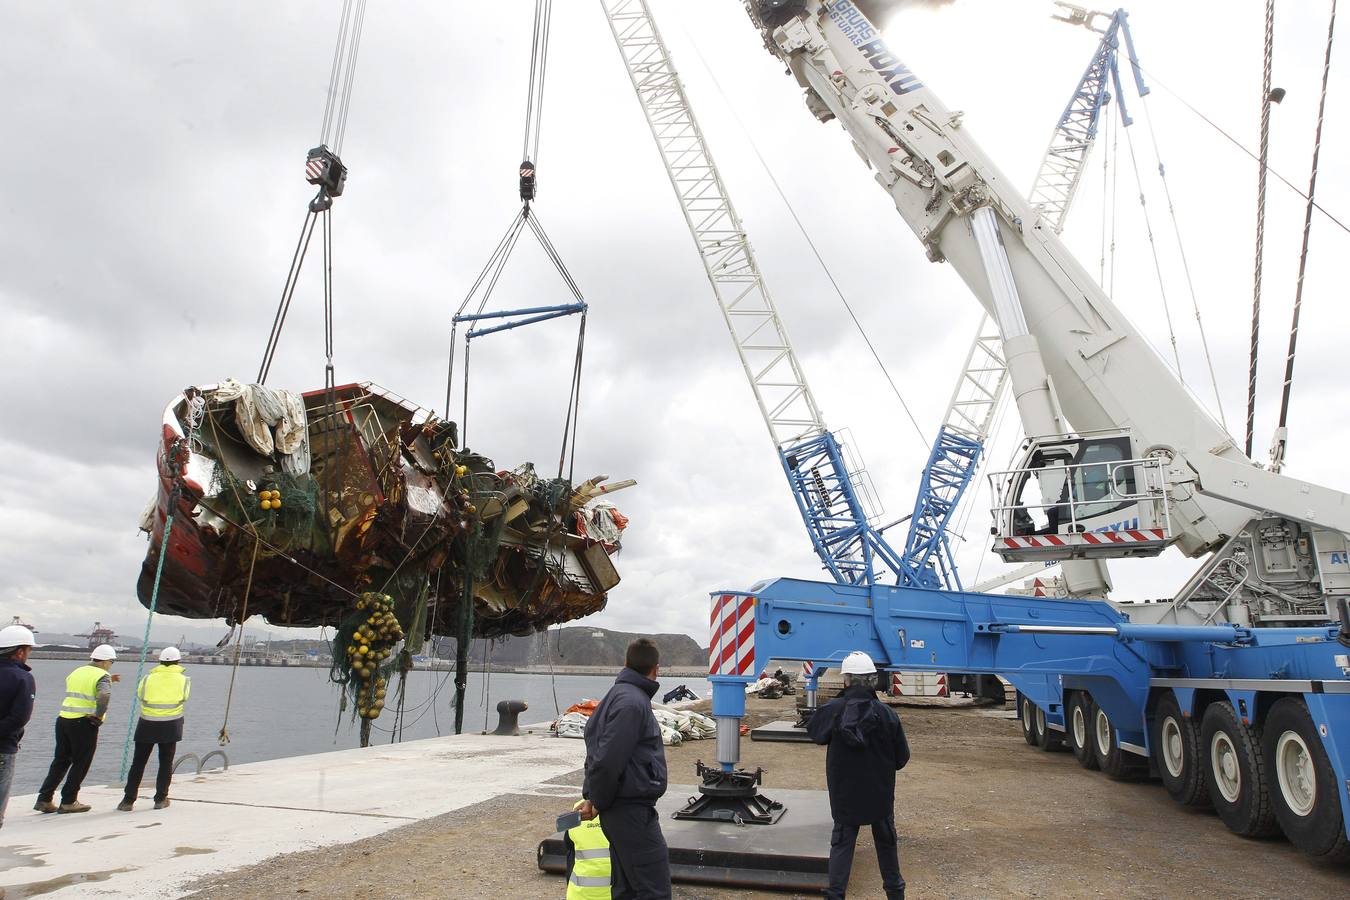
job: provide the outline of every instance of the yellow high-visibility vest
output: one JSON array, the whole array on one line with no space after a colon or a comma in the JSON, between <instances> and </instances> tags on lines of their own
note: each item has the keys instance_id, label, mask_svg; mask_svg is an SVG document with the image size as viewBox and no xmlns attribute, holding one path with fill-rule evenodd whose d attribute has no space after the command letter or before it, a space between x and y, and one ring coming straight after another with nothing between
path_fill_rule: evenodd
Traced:
<instances>
[{"instance_id":1,"label":"yellow high-visibility vest","mask_svg":"<svg viewBox=\"0 0 1350 900\"><path fill-rule=\"evenodd\" d=\"M568 877L567 900L608 900L611 896L611 863L609 843L602 830L598 814L595 818L581 822L578 826L568 830L567 834L574 847L574 864Z\"/></svg>"},{"instance_id":2,"label":"yellow high-visibility vest","mask_svg":"<svg viewBox=\"0 0 1350 900\"><path fill-rule=\"evenodd\" d=\"M143 718L154 721L170 721L182 718L190 690L190 678L185 675L182 665L158 665L142 678L137 694L140 704L140 713Z\"/></svg>"},{"instance_id":3,"label":"yellow high-visibility vest","mask_svg":"<svg viewBox=\"0 0 1350 900\"><path fill-rule=\"evenodd\" d=\"M75 719L95 715L97 708L97 685L104 678L109 677L108 671L99 667L87 664L72 671L66 678L66 693L59 714L61 718Z\"/></svg>"}]
</instances>

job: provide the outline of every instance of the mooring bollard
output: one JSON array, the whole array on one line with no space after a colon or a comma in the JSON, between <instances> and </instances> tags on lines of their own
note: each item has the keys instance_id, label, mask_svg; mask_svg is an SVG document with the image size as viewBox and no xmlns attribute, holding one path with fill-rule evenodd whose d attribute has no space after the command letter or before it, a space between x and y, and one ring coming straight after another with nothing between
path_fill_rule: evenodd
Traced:
<instances>
[{"instance_id":1,"label":"mooring bollard","mask_svg":"<svg viewBox=\"0 0 1350 900\"><path fill-rule=\"evenodd\" d=\"M519 714L528 708L528 704L522 700L501 700L497 705L497 711L499 715L499 722L492 735L520 735L518 720Z\"/></svg>"}]
</instances>

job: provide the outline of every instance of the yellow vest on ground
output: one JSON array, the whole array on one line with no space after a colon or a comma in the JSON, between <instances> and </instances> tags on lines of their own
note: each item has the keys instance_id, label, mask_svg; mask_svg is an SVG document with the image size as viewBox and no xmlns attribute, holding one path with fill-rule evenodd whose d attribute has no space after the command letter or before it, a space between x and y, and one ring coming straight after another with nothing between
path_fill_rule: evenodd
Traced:
<instances>
[{"instance_id":1,"label":"yellow vest on ground","mask_svg":"<svg viewBox=\"0 0 1350 900\"><path fill-rule=\"evenodd\" d=\"M140 716L152 721L170 721L182 718L190 690L190 678L185 675L182 665L158 665L142 678L137 694L140 704Z\"/></svg>"},{"instance_id":2,"label":"yellow vest on ground","mask_svg":"<svg viewBox=\"0 0 1350 900\"><path fill-rule=\"evenodd\" d=\"M582 822L577 826L568 830L567 834L574 847L574 863L568 879L567 900L608 900L611 896L611 864L609 843L601 828L599 815L592 819Z\"/></svg>"},{"instance_id":3,"label":"yellow vest on ground","mask_svg":"<svg viewBox=\"0 0 1350 900\"><path fill-rule=\"evenodd\" d=\"M97 684L104 678L109 676L108 670L87 664L72 671L66 678L66 693L59 714L61 718L76 719L96 714L97 709Z\"/></svg>"}]
</instances>

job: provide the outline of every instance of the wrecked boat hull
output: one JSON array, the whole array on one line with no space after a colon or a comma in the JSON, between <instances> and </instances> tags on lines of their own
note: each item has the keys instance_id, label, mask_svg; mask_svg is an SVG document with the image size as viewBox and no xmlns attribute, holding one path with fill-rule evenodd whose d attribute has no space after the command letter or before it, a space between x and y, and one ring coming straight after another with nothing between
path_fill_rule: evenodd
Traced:
<instances>
[{"instance_id":1,"label":"wrecked boat hull","mask_svg":"<svg viewBox=\"0 0 1350 900\"><path fill-rule=\"evenodd\" d=\"M136 587L141 602L163 613L194 618L223 618L232 624L257 615L278 626L334 626L352 614L359 593L375 590L393 596L400 622L420 625L420 635L456 636L466 584L474 597L473 636L489 638L525 634L600 611L619 578L609 556L618 546L582 536L587 509L578 526L577 491L561 479L538 479L529 465L498 472L491 460L457 446L456 426L368 382L298 395L230 382L181 393L166 408L157 458L157 492L140 525L150 539ZM177 483L177 500L166 552L163 533ZM157 598L153 588L163 552Z\"/></svg>"}]
</instances>

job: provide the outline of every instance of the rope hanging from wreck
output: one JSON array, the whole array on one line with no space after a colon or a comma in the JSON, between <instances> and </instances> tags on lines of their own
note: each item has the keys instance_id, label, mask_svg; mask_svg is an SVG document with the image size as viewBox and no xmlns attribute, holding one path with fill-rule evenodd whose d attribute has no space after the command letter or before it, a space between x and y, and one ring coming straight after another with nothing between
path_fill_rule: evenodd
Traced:
<instances>
[{"instance_id":1,"label":"rope hanging from wreck","mask_svg":"<svg viewBox=\"0 0 1350 900\"><path fill-rule=\"evenodd\" d=\"M1333 44L1336 13L1336 0L1332 0L1311 166L1307 201L1290 331L1276 440L1272 447L1271 470L1277 473L1281 471L1286 443L1287 421L1291 392L1301 307L1315 200L1315 196Z\"/></svg>"},{"instance_id":2,"label":"rope hanging from wreck","mask_svg":"<svg viewBox=\"0 0 1350 900\"><path fill-rule=\"evenodd\" d=\"M171 486L166 506L166 516L147 615L136 675L134 691L138 691L147 655L152 622L156 611L165 559L168 554L174 519L182 494L182 457L190 453L197 440L197 432L208 410L205 398L196 387L188 387L182 392L187 404L187 431L184 439L167 449L167 459ZM124 785L129 763L129 756L137 710L134 702L129 708L128 721L121 762L119 779Z\"/></svg>"},{"instance_id":3,"label":"rope hanging from wreck","mask_svg":"<svg viewBox=\"0 0 1350 900\"><path fill-rule=\"evenodd\" d=\"M261 541L254 529L254 542L242 604L242 611L238 620L241 626L235 641L235 653L223 716L222 724L217 738L221 747L231 742L227 727L235 682L240 662L244 630L242 624L247 618L249 601L257 557Z\"/></svg>"},{"instance_id":4,"label":"rope hanging from wreck","mask_svg":"<svg viewBox=\"0 0 1350 900\"><path fill-rule=\"evenodd\" d=\"M181 495L181 466L178 456L179 445L175 444L169 451L169 465L172 484L167 503L165 524L162 535L150 600L134 684L137 692L145 665L153 618L157 607L165 559L168 554L174 519ZM129 763L129 755L136 715L136 704L130 704L126 734L121 759L119 781L125 784ZM185 449L195 431L195 427L189 427L189 439L184 441L181 446ZM189 413L190 423L193 416ZM194 398L189 398L190 405Z\"/></svg>"}]
</instances>

